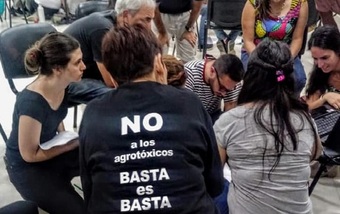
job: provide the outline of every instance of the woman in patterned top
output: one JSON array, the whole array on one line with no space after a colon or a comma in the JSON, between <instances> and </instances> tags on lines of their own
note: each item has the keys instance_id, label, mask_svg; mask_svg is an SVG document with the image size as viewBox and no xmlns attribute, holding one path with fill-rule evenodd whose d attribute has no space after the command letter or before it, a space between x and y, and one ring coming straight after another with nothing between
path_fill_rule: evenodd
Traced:
<instances>
[{"instance_id":1,"label":"woman in patterned top","mask_svg":"<svg viewBox=\"0 0 340 214\"><path fill-rule=\"evenodd\" d=\"M327 25L318 28L314 31L308 43L308 47L314 60L314 67L309 80L306 91L307 95L306 100L308 104L310 109L314 109L319 107L326 103L330 104L330 105L336 109L340 109L340 38L340 34L338 28L334 26Z\"/></svg>"},{"instance_id":2,"label":"woman in patterned top","mask_svg":"<svg viewBox=\"0 0 340 214\"><path fill-rule=\"evenodd\" d=\"M304 32L308 17L308 8L307 1L303 0L265 0L261 1L257 0L248 0L244 7L242 17L242 25L244 45L241 56L242 61L245 67L247 64L249 55L261 41L267 38L272 40L281 41L289 44L291 53L294 58L295 93L299 95L306 83L306 76L299 54L303 41Z\"/></svg>"}]
</instances>

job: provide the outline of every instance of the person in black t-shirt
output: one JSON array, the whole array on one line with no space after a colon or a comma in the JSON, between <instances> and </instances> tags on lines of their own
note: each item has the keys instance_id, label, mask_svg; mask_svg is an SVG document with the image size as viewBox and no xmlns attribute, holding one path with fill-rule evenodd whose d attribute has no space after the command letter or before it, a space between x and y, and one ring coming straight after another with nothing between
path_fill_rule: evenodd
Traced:
<instances>
[{"instance_id":1,"label":"person in black t-shirt","mask_svg":"<svg viewBox=\"0 0 340 214\"><path fill-rule=\"evenodd\" d=\"M117 0L115 6L115 11L111 10L91 14L72 23L64 32L76 38L81 45L81 48L84 55L83 58L87 68L84 73L82 81L69 85L69 100L76 103L86 103L97 97L101 96L117 86L117 84L106 69L102 62L101 49L101 42L104 35L113 27L125 25L132 25L138 23L143 24L151 28L151 22L154 17L155 4L154 0Z\"/></svg>"},{"instance_id":2,"label":"person in black t-shirt","mask_svg":"<svg viewBox=\"0 0 340 214\"><path fill-rule=\"evenodd\" d=\"M142 212L155 213L174 213L178 214L197 213L208 214L219 213L211 197L215 196L221 193L223 189L223 178L221 162L218 156L216 141L209 115L193 92L181 87L173 87L159 83L166 82L167 71L161 58L161 46L153 32L139 25L111 29L104 37L102 46L103 50L103 62L112 76L119 84L116 90L111 91L102 97L91 102L86 107L80 129L80 152L81 180L84 192L85 205L89 213L138 213Z\"/></svg>"},{"instance_id":3,"label":"person in black t-shirt","mask_svg":"<svg viewBox=\"0 0 340 214\"><path fill-rule=\"evenodd\" d=\"M42 209L49 213L76 214L85 214L84 202L81 196L76 192L71 183L72 178L79 175L79 141L75 133L66 132L63 122L68 110L67 93L66 87L72 82L80 81L82 75L85 68L79 43L71 36L58 32L52 32L45 36L25 52L25 68L32 75L38 75L36 79L17 94L16 101L14 108L12 130L6 144L6 152L5 161L9 179L23 198L35 203ZM63 138L70 135L74 136L71 138Z\"/></svg>"}]
</instances>

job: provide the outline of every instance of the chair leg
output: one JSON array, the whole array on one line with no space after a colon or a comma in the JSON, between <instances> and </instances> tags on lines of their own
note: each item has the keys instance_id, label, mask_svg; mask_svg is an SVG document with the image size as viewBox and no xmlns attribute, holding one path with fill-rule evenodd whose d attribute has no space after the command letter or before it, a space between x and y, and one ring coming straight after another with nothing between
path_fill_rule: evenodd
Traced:
<instances>
[{"instance_id":1,"label":"chair leg","mask_svg":"<svg viewBox=\"0 0 340 214\"><path fill-rule=\"evenodd\" d=\"M7 8L7 12L5 9L5 21L7 16L6 12L7 13L8 11L9 23L10 29L12 26L12 17L10 12L11 6L12 8L11 1L13 0L8 0L8 2L7 4L7 0L5 0L5 4Z\"/></svg>"},{"instance_id":2,"label":"chair leg","mask_svg":"<svg viewBox=\"0 0 340 214\"><path fill-rule=\"evenodd\" d=\"M198 41L197 41L199 48L200 53L202 50L201 46L199 45L200 41L199 42L200 38L200 34L199 29L198 22L196 19L196 30L197 36L198 40L197 38Z\"/></svg>"},{"instance_id":3,"label":"chair leg","mask_svg":"<svg viewBox=\"0 0 340 214\"><path fill-rule=\"evenodd\" d=\"M173 57L175 55L176 47L175 35L173 35L172 38L172 40L174 43L172 54Z\"/></svg>"},{"instance_id":4,"label":"chair leg","mask_svg":"<svg viewBox=\"0 0 340 214\"><path fill-rule=\"evenodd\" d=\"M3 129L2 125L0 123L0 132L2 137L5 142L7 142L7 136Z\"/></svg>"},{"instance_id":5,"label":"chair leg","mask_svg":"<svg viewBox=\"0 0 340 214\"><path fill-rule=\"evenodd\" d=\"M78 111L78 107L76 104L74 107L74 111L73 124L73 128L76 129L77 127L77 119Z\"/></svg>"},{"instance_id":6,"label":"chair leg","mask_svg":"<svg viewBox=\"0 0 340 214\"><path fill-rule=\"evenodd\" d=\"M319 169L314 177L314 178L312 182L309 187L309 195L311 195L315 187L323 172L325 172L327 168L326 164L321 164Z\"/></svg>"},{"instance_id":7,"label":"chair leg","mask_svg":"<svg viewBox=\"0 0 340 214\"><path fill-rule=\"evenodd\" d=\"M207 44L208 30L209 26L207 26L208 24L207 25L207 20L204 22L206 22L205 24L204 31L204 35L203 50L202 57L204 60L207 50Z\"/></svg>"},{"instance_id":8,"label":"chair leg","mask_svg":"<svg viewBox=\"0 0 340 214\"><path fill-rule=\"evenodd\" d=\"M27 15L26 17L25 9L24 11L25 6L22 1L23 0L19 0L20 2L20 4L23 14L26 24L28 24Z\"/></svg>"},{"instance_id":9,"label":"chair leg","mask_svg":"<svg viewBox=\"0 0 340 214\"><path fill-rule=\"evenodd\" d=\"M228 50L226 46L228 44L225 44L224 40L220 40L223 46L225 53L229 54L228 53Z\"/></svg>"}]
</instances>

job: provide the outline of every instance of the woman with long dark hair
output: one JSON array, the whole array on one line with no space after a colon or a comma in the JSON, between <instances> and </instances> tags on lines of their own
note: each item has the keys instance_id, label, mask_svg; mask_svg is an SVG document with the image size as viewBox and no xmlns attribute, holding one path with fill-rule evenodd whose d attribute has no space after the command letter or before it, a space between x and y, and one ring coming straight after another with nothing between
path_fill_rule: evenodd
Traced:
<instances>
[{"instance_id":1,"label":"woman with long dark hair","mask_svg":"<svg viewBox=\"0 0 340 214\"><path fill-rule=\"evenodd\" d=\"M315 126L309 115L307 105L295 97L293 88L294 82L293 75L293 59L287 44L276 41L265 40L259 44L250 56L247 71L244 80L244 84L239 97L237 107L223 114L215 124L214 128L219 146L220 155L223 165L227 160L230 167L232 180L229 187L228 202L230 214L237 213L255 213L312 213L312 207L308 192L308 180L310 176L310 161L316 158L320 152L321 145L316 132Z\"/></svg>"},{"instance_id":2,"label":"woman with long dark hair","mask_svg":"<svg viewBox=\"0 0 340 214\"><path fill-rule=\"evenodd\" d=\"M308 47L314 60L314 67L311 73L308 84L306 90L307 95L306 97L306 101L308 104L310 109L314 109L320 107L326 103L330 104L333 108L338 109L340 108L340 38L340 33L337 27L331 26L326 25L318 28L314 31L308 43Z\"/></svg>"}]
</instances>

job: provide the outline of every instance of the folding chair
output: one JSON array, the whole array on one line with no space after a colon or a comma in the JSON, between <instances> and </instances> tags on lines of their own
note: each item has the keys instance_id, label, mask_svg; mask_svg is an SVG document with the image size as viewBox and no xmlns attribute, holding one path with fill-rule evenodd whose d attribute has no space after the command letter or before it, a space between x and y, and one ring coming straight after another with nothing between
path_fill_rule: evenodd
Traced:
<instances>
[{"instance_id":1,"label":"folding chair","mask_svg":"<svg viewBox=\"0 0 340 214\"><path fill-rule=\"evenodd\" d=\"M301 48L298 55L299 55L300 58L305 52L307 41L309 28L313 26L317 26L319 24L317 24L320 20L320 16L317 10L316 11L315 0L308 0L308 16L307 25L304 32L303 40Z\"/></svg>"},{"instance_id":2,"label":"folding chair","mask_svg":"<svg viewBox=\"0 0 340 214\"><path fill-rule=\"evenodd\" d=\"M5 143L6 141L7 143L7 136L0 122L0 133Z\"/></svg>"},{"instance_id":3,"label":"folding chair","mask_svg":"<svg viewBox=\"0 0 340 214\"><path fill-rule=\"evenodd\" d=\"M203 54L203 58L205 57L207 49L207 45L208 29L237 30L242 31L241 19L243 8L247 0L208 0L208 6L207 19L205 23L204 34ZM224 42L222 40L225 51L226 49Z\"/></svg>"},{"instance_id":4,"label":"folding chair","mask_svg":"<svg viewBox=\"0 0 340 214\"><path fill-rule=\"evenodd\" d=\"M10 11L12 6L13 6L11 2L13 1L11 0L3 0L5 2L5 21L6 19L6 12L10 13L9 14L9 23L11 29L12 26L12 19ZM24 5L22 1L20 0L19 0L20 4L20 6L23 10L24 13L23 13L26 24L28 24L28 22L26 14L24 11ZM0 1L3 1L1 0Z\"/></svg>"},{"instance_id":5,"label":"folding chair","mask_svg":"<svg viewBox=\"0 0 340 214\"><path fill-rule=\"evenodd\" d=\"M53 26L47 23L37 23L33 24L25 24L16 26L12 28L8 28L0 33L0 59L4 74L13 93L17 94L19 90L15 87L14 79L29 78L34 76L27 73L24 64L24 55L26 50L45 35L51 32L55 32L56 30ZM74 120L73 127L77 129L77 107L78 103L69 103L69 107L74 107Z\"/></svg>"},{"instance_id":6,"label":"folding chair","mask_svg":"<svg viewBox=\"0 0 340 214\"><path fill-rule=\"evenodd\" d=\"M315 121L319 131L323 129L322 126L327 125L332 127L331 131L326 138L325 142L323 142L323 152L321 156L320 156L317 161L321 164L317 172L314 177L312 182L309 187L309 195L311 195L317 183L323 172L327 172L327 167L335 166L339 166L340 164L340 146L339 142L340 136L340 120L338 117L335 125L329 125L330 121L326 118L325 120L319 122L324 122L319 124L317 116L316 118L315 116ZM320 138L322 139L326 136L324 136ZM327 118L333 117L334 116L331 116ZM313 117L313 113L312 111L312 115Z\"/></svg>"},{"instance_id":7,"label":"folding chair","mask_svg":"<svg viewBox=\"0 0 340 214\"><path fill-rule=\"evenodd\" d=\"M319 157L317 161L320 163L320 166L309 187L309 195L311 195L313 191L323 172L327 172L327 167L334 166L339 166L340 164L340 152L338 152L332 149L325 147L324 147L322 155Z\"/></svg>"},{"instance_id":8,"label":"folding chair","mask_svg":"<svg viewBox=\"0 0 340 214\"><path fill-rule=\"evenodd\" d=\"M92 13L97 12L104 11L108 9L109 2L107 1L87 1L79 4L77 8L75 13L76 19L78 19L86 16L91 14Z\"/></svg>"}]
</instances>

